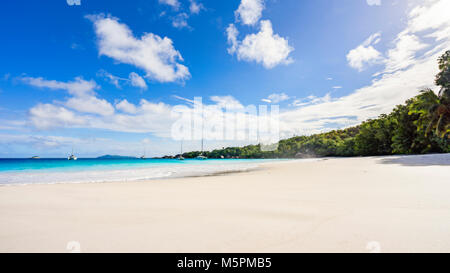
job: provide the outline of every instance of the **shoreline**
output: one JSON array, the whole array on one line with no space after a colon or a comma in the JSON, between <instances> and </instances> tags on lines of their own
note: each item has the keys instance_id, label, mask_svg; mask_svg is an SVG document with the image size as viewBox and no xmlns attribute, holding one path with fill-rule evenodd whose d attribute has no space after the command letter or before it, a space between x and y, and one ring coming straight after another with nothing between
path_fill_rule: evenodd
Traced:
<instances>
[{"instance_id":1,"label":"shoreline","mask_svg":"<svg viewBox=\"0 0 450 273\"><path fill-rule=\"evenodd\" d=\"M257 168L266 163L277 162L277 160L272 160L265 162L248 160L248 162L238 161L234 162L217 162L211 161L201 164L194 163L184 164L173 162L155 165L151 164L144 166L140 165L136 166L123 166L119 165L112 168L91 168L88 166L84 169L79 168L77 169L51 168L47 169L30 169L23 171L6 171L0 172L0 186L15 186L57 184L82 184L122 182L139 182L153 180L160 180L190 177L200 177L223 173L228 173L246 171Z\"/></svg>"},{"instance_id":2,"label":"shoreline","mask_svg":"<svg viewBox=\"0 0 450 273\"><path fill-rule=\"evenodd\" d=\"M242 161L223 164L209 164L205 167L217 167L217 169L207 170L202 172L198 171L179 173L176 172L165 175L155 177L139 178L112 178L104 180L82 181L63 181L41 182L29 182L23 183L17 182L11 183L7 183L0 181L0 187L20 186L41 185L70 184L82 184L105 183L119 183L142 182L160 180L190 178L214 176L245 172L249 172L257 170L268 164L273 164L295 162L306 162L324 160L323 158L318 158L316 159L278 159L263 161L251 162L253 161L246 162ZM174 167L169 165L163 166L150 166L146 167L132 168L106 169L108 170L72 170L65 172L72 174L107 173L117 172L142 171L142 172L158 170L158 168L163 168ZM19 175L36 175L42 177L46 175L64 175L65 173L61 170L56 171L52 170L47 172L42 169L38 171L25 171L21 172L13 171L6 171L0 174L6 176L10 175L14 176ZM194 165L178 165L183 169L191 169L196 166L202 166L193 164Z\"/></svg>"},{"instance_id":3,"label":"shoreline","mask_svg":"<svg viewBox=\"0 0 450 273\"><path fill-rule=\"evenodd\" d=\"M32 187L0 187L0 252L69 252L67 244L74 241L80 243L81 252L297 252L369 252L368 246L369 242L379 242L382 252L449 252L450 208L450 176L447 165L408 166L414 162L422 164L424 157L410 156L412 163L398 160L392 157L346 158L330 158L308 162L291 161L266 163L264 167L256 171L229 173L225 175L164 179L135 182L119 182L43 185L27 185ZM442 157L428 156L442 161L447 164L450 158L448 154Z\"/></svg>"}]
</instances>

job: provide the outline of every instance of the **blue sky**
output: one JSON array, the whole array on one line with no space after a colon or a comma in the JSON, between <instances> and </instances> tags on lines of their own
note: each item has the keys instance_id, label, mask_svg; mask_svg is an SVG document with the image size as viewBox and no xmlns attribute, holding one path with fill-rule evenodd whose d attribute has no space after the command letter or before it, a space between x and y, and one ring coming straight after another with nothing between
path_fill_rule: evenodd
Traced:
<instances>
[{"instance_id":1,"label":"blue sky","mask_svg":"<svg viewBox=\"0 0 450 273\"><path fill-rule=\"evenodd\" d=\"M436 57L449 47L449 16L444 13L449 1L429 0L354 0L350 1L332 0L301 1L293 0L235 0L231 1L179 0L104 1L75 0L33 1L17 0L4 3L0 12L1 34L0 99L0 157L27 157L37 154L50 157L64 157L73 145L80 156L95 156L103 154L139 155L145 148L151 156L178 152L180 145L167 134L174 119L169 118L173 106L180 104L190 105L189 100L201 96L206 105L217 105L225 102L238 105L280 104L282 136L313 133L350 126L388 111L394 106L415 95L421 87L432 86ZM207 149L231 145L242 145L249 141L209 141ZM199 149L198 141L186 142L186 150Z\"/></svg>"}]
</instances>

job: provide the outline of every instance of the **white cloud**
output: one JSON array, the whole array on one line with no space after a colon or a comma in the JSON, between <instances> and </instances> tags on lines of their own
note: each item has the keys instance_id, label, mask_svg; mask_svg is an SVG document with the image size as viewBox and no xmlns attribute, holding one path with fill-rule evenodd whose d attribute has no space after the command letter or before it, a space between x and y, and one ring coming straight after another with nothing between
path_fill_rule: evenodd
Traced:
<instances>
[{"instance_id":1,"label":"white cloud","mask_svg":"<svg viewBox=\"0 0 450 273\"><path fill-rule=\"evenodd\" d=\"M291 106L298 107L304 106L317 104L322 103L330 102L332 100L330 95L329 93L322 97L318 97L313 95L311 95L305 98L297 99L292 102Z\"/></svg>"},{"instance_id":2,"label":"white cloud","mask_svg":"<svg viewBox=\"0 0 450 273\"><path fill-rule=\"evenodd\" d=\"M97 74L98 77L102 77L106 79L117 88L119 89L121 88L120 81L123 80L128 80L116 76L104 70L100 70Z\"/></svg>"},{"instance_id":3,"label":"white cloud","mask_svg":"<svg viewBox=\"0 0 450 273\"><path fill-rule=\"evenodd\" d=\"M67 82L63 82L52 80L46 80L40 77L39 78L25 77L20 80L30 85L41 88L46 88L56 90L66 90L72 97L62 104L81 113L89 113L103 115L111 115L115 112L113 106L105 100L97 98L94 89L98 88L97 84L93 81L87 81L77 77L74 81ZM58 110L65 116L69 117L73 116L69 112L65 112L60 108L41 107L37 110L44 112L51 113Z\"/></svg>"},{"instance_id":4,"label":"white cloud","mask_svg":"<svg viewBox=\"0 0 450 273\"><path fill-rule=\"evenodd\" d=\"M172 26L179 29L186 28L190 27L189 26L187 20L189 18L188 14L184 13L180 13L173 17L172 20Z\"/></svg>"},{"instance_id":5,"label":"white cloud","mask_svg":"<svg viewBox=\"0 0 450 273\"><path fill-rule=\"evenodd\" d=\"M430 29L437 31L428 36L433 37L439 41L443 38L447 38L449 36L441 37L437 34L445 33L448 29L450 20L448 15L448 11L450 7L450 1L444 1L428 0L427 3L434 3L431 5L420 5L414 8L409 14L408 31L414 32L418 32Z\"/></svg>"},{"instance_id":6,"label":"white cloud","mask_svg":"<svg viewBox=\"0 0 450 273\"><path fill-rule=\"evenodd\" d=\"M367 4L370 6L375 6L373 5L380 6L381 4L381 0L366 0Z\"/></svg>"},{"instance_id":7,"label":"white cloud","mask_svg":"<svg viewBox=\"0 0 450 273\"><path fill-rule=\"evenodd\" d=\"M381 33L376 33L372 35L360 45L356 48L351 50L347 55L347 59L350 66L358 70L359 71L363 71L367 66L382 62L383 60L382 54L372 46L380 42Z\"/></svg>"},{"instance_id":8,"label":"white cloud","mask_svg":"<svg viewBox=\"0 0 450 273\"><path fill-rule=\"evenodd\" d=\"M48 129L61 127L78 128L86 128L103 129L124 132L140 132L153 133L159 136L169 136L170 130L170 125L173 121L171 115L171 106L163 103L155 103L142 99L139 105L134 105L125 100L123 100L116 105L116 109L123 113L116 113L114 107L104 99L98 98L93 90L97 85L92 81L85 81L79 78L71 82L48 81L41 78L28 78L21 79L25 82L37 87L66 90L72 96L63 102L56 101L51 104L39 104L29 110L29 120L32 125L39 129Z\"/></svg>"},{"instance_id":9,"label":"white cloud","mask_svg":"<svg viewBox=\"0 0 450 273\"><path fill-rule=\"evenodd\" d=\"M129 79L132 86L138 87L145 90L148 88L146 83L144 79L141 76L134 72L131 72L129 75Z\"/></svg>"},{"instance_id":10,"label":"white cloud","mask_svg":"<svg viewBox=\"0 0 450 273\"><path fill-rule=\"evenodd\" d=\"M97 76L102 77L106 79L117 88L120 89L122 88L120 81L125 82L131 85L132 86L137 87L141 89L146 90L148 87L143 77L142 77L138 74L134 72L131 72L128 77L129 78L124 78L117 76L113 75L110 73L104 70L100 70L97 74Z\"/></svg>"},{"instance_id":11,"label":"white cloud","mask_svg":"<svg viewBox=\"0 0 450 273\"><path fill-rule=\"evenodd\" d=\"M180 2L177 0L159 0L160 5L161 4L165 4L171 6L176 9L178 9L180 5Z\"/></svg>"},{"instance_id":12,"label":"white cloud","mask_svg":"<svg viewBox=\"0 0 450 273\"><path fill-rule=\"evenodd\" d=\"M98 41L99 54L107 56L119 62L133 65L142 69L147 73L145 77L161 82L170 82L188 79L190 75L188 68L180 63L183 59L179 51L174 48L172 40L167 37L162 38L152 33L146 33L140 38L135 38L132 32L127 25L120 23L117 18L99 16L86 16L93 22Z\"/></svg>"},{"instance_id":13,"label":"white cloud","mask_svg":"<svg viewBox=\"0 0 450 273\"><path fill-rule=\"evenodd\" d=\"M415 54L420 50L426 48L427 45L421 42L419 38L415 35L407 32L401 32L397 37L395 41L395 47L389 50L387 54L388 56L385 70L384 72L390 73L398 70L403 69L415 63Z\"/></svg>"},{"instance_id":14,"label":"white cloud","mask_svg":"<svg viewBox=\"0 0 450 273\"><path fill-rule=\"evenodd\" d=\"M211 101L215 102L218 107L223 108L230 110L242 109L244 107L238 100L231 96L212 96L210 97Z\"/></svg>"},{"instance_id":15,"label":"white cloud","mask_svg":"<svg viewBox=\"0 0 450 273\"><path fill-rule=\"evenodd\" d=\"M264 102L271 103L276 103L274 104L290 99L290 98L287 94L283 93L272 93L274 94L270 94L267 98L261 100Z\"/></svg>"},{"instance_id":16,"label":"white cloud","mask_svg":"<svg viewBox=\"0 0 450 273\"><path fill-rule=\"evenodd\" d=\"M137 107L133 104L130 103L125 99L115 105L116 109L129 114L135 114L137 111Z\"/></svg>"},{"instance_id":17,"label":"white cloud","mask_svg":"<svg viewBox=\"0 0 450 273\"><path fill-rule=\"evenodd\" d=\"M228 42L230 46L227 51L228 51L229 54L231 54L235 53L238 48L239 44L237 37L239 34L238 30L237 29L234 24L230 24L226 29Z\"/></svg>"},{"instance_id":18,"label":"white cloud","mask_svg":"<svg viewBox=\"0 0 450 273\"><path fill-rule=\"evenodd\" d=\"M29 113L30 117L30 123L38 129L48 129L60 127L64 127L81 126L86 124L84 119L78 116L73 112L63 107L50 104L38 104L38 105L30 109Z\"/></svg>"},{"instance_id":19,"label":"white cloud","mask_svg":"<svg viewBox=\"0 0 450 273\"><path fill-rule=\"evenodd\" d=\"M289 64L293 61L289 54L295 49L289 45L288 40L273 33L272 25L269 20L263 20L261 23L261 28L259 32L255 34L249 34L242 41L238 41L237 36L239 34L236 28L232 23L227 29L228 42L230 46L228 50L229 54L236 54L239 60L252 61L262 64L265 68L270 69L281 64Z\"/></svg>"},{"instance_id":20,"label":"white cloud","mask_svg":"<svg viewBox=\"0 0 450 273\"><path fill-rule=\"evenodd\" d=\"M38 129L67 128L83 128L98 129L132 133L149 133L159 137L171 137L171 125L176 121L177 117L172 115L175 106L170 105L160 102L153 102L143 99L140 100L139 104L134 104L124 99L116 103L114 108L110 110L110 104L105 100L97 98L93 96L82 97L74 96L64 102L54 101L53 103L39 104L29 110L29 124ZM220 119L220 108L226 108L227 111L232 110L239 110L245 108L242 104L232 96L213 96L209 98L214 103L209 105L204 104L204 108L214 119ZM187 109L193 113L195 105L192 102Z\"/></svg>"},{"instance_id":21,"label":"white cloud","mask_svg":"<svg viewBox=\"0 0 450 273\"><path fill-rule=\"evenodd\" d=\"M331 88L336 89L342 89L342 86L334 86Z\"/></svg>"},{"instance_id":22,"label":"white cloud","mask_svg":"<svg viewBox=\"0 0 450 273\"><path fill-rule=\"evenodd\" d=\"M258 22L262 15L262 12L264 8L264 0L242 0L238 8L235 13L236 19L241 21L243 24L248 25L254 25Z\"/></svg>"},{"instance_id":23,"label":"white cloud","mask_svg":"<svg viewBox=\"0 0 450 273\"><path fill-rule=\"evenodd\" d=\"M75 81L63 82L52 80L46 80L41 77L36 78L30 77L21 77L20 80L27 84L37 87L42 88L46 88L54 90L66 90L69 94L79 96L90 94L93 94L94 90L98 88L98 87L94 80L88 81L85 80L80 77L75 78Z\"/></svg>"},{"instance_id":24,"label":"white cloud","mask_svg":"<svg viewBox=\"0 0 450 273\"><path fill-rule=\"evenodd\" d=\"M101 115L106 116L114 114L114 107L110 103L103 99L100 99L94 96L83 96L81 97L74 97L67 100L64 105L79 112L84 113L89 113Z\"/></svg>"},{"instance_id":25,"label":"white cloud","mask_svg":"<svg viewBox=\"0 0 450 273\"><path fill-rule=\"evenodd\" d=\"M204 6L200 3L198 3L194 0L190 0L190 5L189 7L191 14L199 14L202 9L204 9Z\"/></svg>"},{"instance_id":26,"label":"white cloud","mask_svg":"<svg viewBox=\"0 0 450 273\"><path fill-rule=\"evenodd\" d=\"M170 137L170 126L175 120L171 115L172 106L162 103L155 103L142 99L138 106L123 100L116 105L116 109L121 112L115 112L111 115L98 115L91 113L87 113L73 112L62 106L54 104L37 105L31 109L29 115L31 124L39 129L46 129L62 127L77 128L86 128L107 130L120 132L137 133L151 133L156 136L165 137Z\"/></svg>"},{"instance_id":27,"label":"white cloud","mask_svg":"<svg viewBox=\"0 0 450 273\"><path fill-rule=\"evenodd\" d=\"M176 95L172 95L172 97L177 99L180 100L184 101L190 104L194 104L194 100L192 100Z\"/></svg>"}]
</instances>

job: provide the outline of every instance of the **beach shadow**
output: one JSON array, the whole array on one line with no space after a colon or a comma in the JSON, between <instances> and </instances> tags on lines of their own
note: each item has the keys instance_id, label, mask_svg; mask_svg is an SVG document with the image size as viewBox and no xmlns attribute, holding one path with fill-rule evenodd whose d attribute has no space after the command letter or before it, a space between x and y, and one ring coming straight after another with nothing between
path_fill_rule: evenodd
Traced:
<instances>
[{"instance_id":1,"label":"beach shadow","mask_svg":"<svg viewBox=\"0 0 450 273\"><path fill-rule=\"evenodd\" d=\"M416 155L411 155L393 156L384 158L378 161L381 164L397 164L405 166L450 166L450 153L445 154L438 154Z\"/></svg>"}]
</instances>

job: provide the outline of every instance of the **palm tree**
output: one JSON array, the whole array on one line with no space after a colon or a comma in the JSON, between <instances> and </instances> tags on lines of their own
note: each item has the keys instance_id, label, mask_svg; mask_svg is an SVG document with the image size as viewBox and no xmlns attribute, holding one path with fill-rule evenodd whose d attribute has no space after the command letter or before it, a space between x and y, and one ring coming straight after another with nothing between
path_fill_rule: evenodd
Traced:
<instances>
[{"instance_id":1,"label":"palm tree","mask_svg":"<svg viewBox=\"0 0 450 273\"><path fill-rule=\"evenodd\" d=\"M450 89L450 50L447 50L438 60L439 68L440 72L436 75L436 79L435 81L436 85L441 86L441 88L440 95L444 95L445 92L448 97L448 93Z\"/></svg>"},{"instance_id":2,"label":"palm tree","mask_svg":"<svg viewBox=\"0 0 450 273\"><path fill-rule=\"evenodd\" d=\"M427 136L434 128L436 135L443 138L449 131L450 121L450 109L448 105L444 104L442 99L440 95L436 95L434 91L430 89L426 89L421 91L420 90L420 95L418 95L412 103L410 109L409 114L416 114L420 115L416 123L417 129L420 132L426 125L425 136Z\"/></svg>"},{"instance_id":3,"label":"palm tree","mask_svg":"<svg viewBox=\"0 0 450 273\"><path fill-rule=\"evenodd\" d=\"M434 104L430 109L431 120L426 130L427 135L435 127L435 134L443 139L446 135L449 137L448 133L450 133L450 104L446 102L440 91L438 98L438 103Z\"/></svg>"},{"instance_id":4,"label":"palm tree","mask_svg":"<svg viewBox=\"0 0 450 273\"><path fill-rule=\"evenodd\" d=\"M450 121L450 50L444 53L438 60L439 68L440 72L437 74L435 84L441 87L438 95L439 103L429 110L433 113L434 119L431 121L436 123L436 134L442 137L446 135L450 138Z\"/></svg>"},{"instance_id":5,"label":"palm tree","mask_svg":"<svg viewBox=\"0 0 450 273\"><path fill-rule=\"evenodd\" d=\"M439 68L440 72L437 74L435 82L441 89L437 95L432 89L426 89L421 91L412 104L409 114L419 114L420 117L417 122L418 131L419 130L423 129L425 120L427 124L425 132L425 137L434 129L436 135L442 138L446 136L450 139L450 61L450 51L446 51L438 60Z\"/></svg>"}]
</instances>

